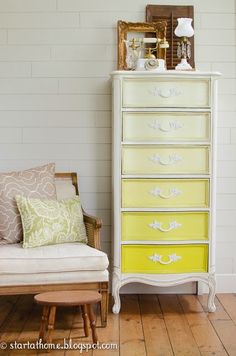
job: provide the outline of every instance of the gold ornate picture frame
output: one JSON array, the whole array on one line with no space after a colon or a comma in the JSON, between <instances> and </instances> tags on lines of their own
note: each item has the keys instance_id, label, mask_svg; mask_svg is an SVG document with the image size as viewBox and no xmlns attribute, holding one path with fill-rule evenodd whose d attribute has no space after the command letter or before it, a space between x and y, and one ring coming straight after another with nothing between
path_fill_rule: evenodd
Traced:
<instances>
[{"instance_id":1,"label":"gold ornate picture frame","mask_svg":"<svg viewBox=\"0 0 236 356\"><path fill-rule=\"evenodd\" d=\"M127 36L129 32L133 32L149 34L155 34L156 38L166 39L166 27L167 25L165 21L151 22L152 23L139 22L137 23L127 22L119 20L117 23L118 39L118 70L128 70L126 62L126 51L125 40L127 40ZM167 49L163 48L159 50L159 58L166 60L166 50Z\"/></svg>"}]
</instances>

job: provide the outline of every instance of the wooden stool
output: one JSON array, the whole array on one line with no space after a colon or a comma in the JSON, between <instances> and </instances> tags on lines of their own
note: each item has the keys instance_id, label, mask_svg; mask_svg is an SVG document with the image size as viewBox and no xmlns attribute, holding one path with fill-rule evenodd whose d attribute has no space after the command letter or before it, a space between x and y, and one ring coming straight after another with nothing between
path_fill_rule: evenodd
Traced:
<instances>
[{"instance_id":1,"label":"wooden stool","mask_svg":"<svg viewBox=\"0 0 236 356\"><path fill-rule=\"evenodd\" d=\"M86 338L89 334L88 319L89 318L92 335L93 343L97 343L96 323L94 315L92 308L92 304L96 303L101 301L101 294L95 291L57 291L53 292L47 292L38 294L34 296L34 299L37 304L43 305L43 310L40 328L39 333L39 339L42 339L43 342L52 343L52 332L54 328L56 309L57 306L62 306L66 307L75 306L81 306L83 320L84 322L84 330Z\"/></svg>"}]
</instances>

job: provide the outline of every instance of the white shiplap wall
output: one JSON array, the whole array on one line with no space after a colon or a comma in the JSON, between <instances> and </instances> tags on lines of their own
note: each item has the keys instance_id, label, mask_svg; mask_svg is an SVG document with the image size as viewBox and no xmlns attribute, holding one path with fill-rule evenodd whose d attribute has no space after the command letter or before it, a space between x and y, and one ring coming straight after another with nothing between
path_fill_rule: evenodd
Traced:
<instances>
[{"instance_id":1,"label":"white shiplap wall","mask_svg":"<svg viewBox=\"0 0 236 356\"><path fill-rule=\"evenodd\" d=\"M104 223L103 232L103 248L108 252L110 248L111 168L111 102L109 73L116 68L116 22L120 19L131 21L144 21L146 0L86 0L0 0L0 171L23 169L53 161L56 162L57 171L77 171L80 177L79 182L84 208L90 212L102 217ZM236 51L235 0L192 0L186 1L173 0L169 1L153 1L152 4L195 5L195 46L197 69L220 71L224 74L219 86L219 131L217 229L217 258L218 290L225 291L236 290L236 115Z\"/></svg>"}]
</instances>

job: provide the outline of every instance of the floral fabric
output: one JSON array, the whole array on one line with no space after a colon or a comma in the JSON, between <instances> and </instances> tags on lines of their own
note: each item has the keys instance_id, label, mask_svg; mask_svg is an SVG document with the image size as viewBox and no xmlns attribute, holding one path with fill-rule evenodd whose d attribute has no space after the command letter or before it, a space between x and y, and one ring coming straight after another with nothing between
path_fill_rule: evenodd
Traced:
<instances>
[{"instance_id":1,"label":"floral fabric","mask_svg":"<svg viewBox=\"0 0 236 356\"><path fill-rule=\"evenodd\" d=\"M0 173L0 244L8 244L20 242L22 239L22 228L20 216L15 199L15 195L21 194L28 197L42 199L56 199L56 191L54 179L55 169L55 163L49 163L49 164L27 170L7 173Z\"/></svg>"},{"instance_id":2,"label":"floral fabric","mask_svg":"<svg viewBox=\"0 0 236 356\"><path fill-rule=\"evenodd\" d=\"M83 222L83 215L80 202L80 198L77 196L71 199L59 200L43 200L25 197L18 195L16 197L17 206L20 212L23 229L23 247L28 248L61 243L73 242L77 241L86 243L87 241L85 226Z\"/></svg>"}]
</instances>

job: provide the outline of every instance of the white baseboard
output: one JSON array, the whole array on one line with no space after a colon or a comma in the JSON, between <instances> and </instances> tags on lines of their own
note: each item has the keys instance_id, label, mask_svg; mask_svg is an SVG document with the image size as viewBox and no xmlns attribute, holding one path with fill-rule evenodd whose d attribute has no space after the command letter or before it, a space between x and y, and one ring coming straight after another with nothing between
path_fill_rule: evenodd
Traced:
<instances>
[{"instance_id":1,"label":"white baseboard","mask_svg":"<svg viewBox=\"0 0 236 356\"><path fill-rule=\"evenodd\" d=\"M138 283L132 283L125 286L121 288L120 293L123 294L133 294L131 293L138 294L191 294L196 293L196 283L187 283L185 284L167 288L157 287L142 284ZM216 274L216 293L236 293L236 274ZM199 283L198 292L200 294L208 293L208 287L203 283Z\"/></svg>"},{"instance_id":2,"label":"white baseboard","mask_svg":"<svg viewBox=\"0 0 236 356\"><path fill-rule=\"evenodd\" d=\"M236 293L236 274L217 274L216 276L216 280L217 282L216 287L217 293Z\"/></svg>"},{"instance_id":3,"label":"white baseboard","mask_svg":"<svg viewBox=\"0 0 236 356\"><path fill-rule=\"evenodd\" d=\"M196 293L196 283L188 283L180 285L173 287L156 287L149 285L138 283L134 283L123 286L120 291L120 294L191 294Z\"/></svg>"}]
</instances>

